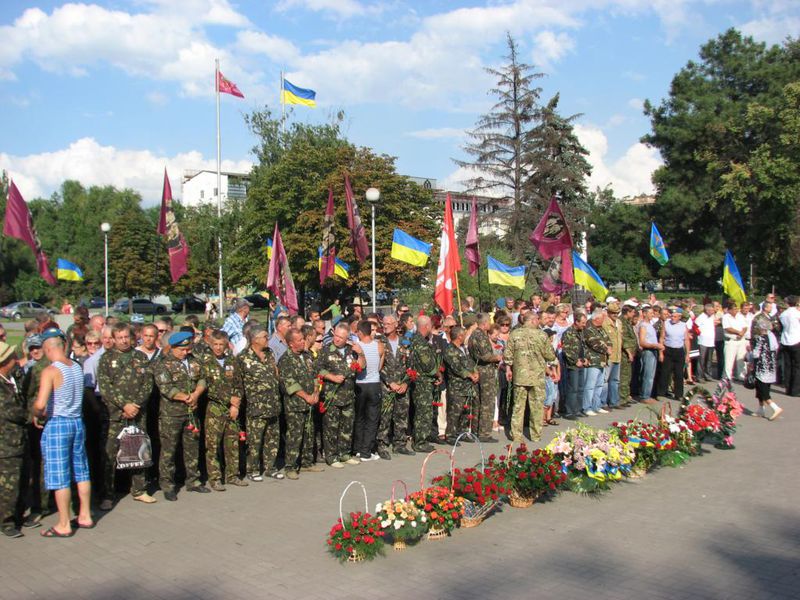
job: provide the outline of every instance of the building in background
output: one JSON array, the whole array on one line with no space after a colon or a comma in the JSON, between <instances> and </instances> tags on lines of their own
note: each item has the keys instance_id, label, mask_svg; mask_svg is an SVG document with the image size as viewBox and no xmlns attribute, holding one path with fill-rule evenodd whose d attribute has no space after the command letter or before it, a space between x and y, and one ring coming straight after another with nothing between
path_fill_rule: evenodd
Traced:
<instances>
[{"instance_id":1,"label":"building in background","mask_svg":"<svg viewBox=\"0 0 800 600\"><path fill-rule=\"evenodd\" d=\"M181 201L184 206L195 206L205 203L217 203L217 172L210 170L185 170L182 179L182 186ZM221 172L221 193L223 202L231 199L243 201L246 197L250 181L250 173Z\"/></svg>"}]
</instances>

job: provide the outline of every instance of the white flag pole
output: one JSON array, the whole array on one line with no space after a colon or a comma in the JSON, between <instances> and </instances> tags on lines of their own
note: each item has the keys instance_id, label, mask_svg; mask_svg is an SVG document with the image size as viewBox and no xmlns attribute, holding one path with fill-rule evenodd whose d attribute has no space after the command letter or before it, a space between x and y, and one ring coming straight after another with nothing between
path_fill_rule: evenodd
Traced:
<instances>
[{"instance_id":1,"label":"white flag pole","mask_svg":"<svg viewBox=\"0 0 800 600\"><path fill-rule=\"evenodd\" d=\"M217 177L217 186L218 244L218 258L219 262L218 266L219 302L219 314L222 318L224 314L224 301L225 303L223 280L223 260L221 234L222 224L221 220L222 214L221 183L221 145L220 122L220 90L219 86L220 78L219 59L215 60L215 81L216 103L216 131L217 153L216 157Z\"/></svg>"}]
</instances>

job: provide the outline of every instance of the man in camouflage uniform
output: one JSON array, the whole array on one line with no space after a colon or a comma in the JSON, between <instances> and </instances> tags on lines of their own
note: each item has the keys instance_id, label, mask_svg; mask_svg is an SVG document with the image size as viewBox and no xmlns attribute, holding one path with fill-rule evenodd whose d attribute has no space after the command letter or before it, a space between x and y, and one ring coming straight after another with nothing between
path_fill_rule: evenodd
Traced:
<instances>
[{"instance_id":1,"label":"man in camouflage uniform","mask_svg":"<svg viewBox=\"0 0 800 600\"><path fill-rule=\"evenodd\" d=\"M160 408L159 423L161 450L159 473L160 485L166 500L173 501L177 500L176 484L174 483L176 456L181 441L186 475L185 483L187 491L206 493L211 491L199 482L199 431L191 431L199 426L195 413L199 399L206 388L206 382L202 375L201 365L190 354L193 335L187 332L178 332L170 335L168 339L170 350L154 367L155 379L160 391Z\"/></svg>"},{"instance_id":2,"label":"man in camouflage uniform","mask_svg":"<svg viewBox=\"0 0 800 600\"><path fill-rule=\"evenodd\" d=\"M494 352L493 345L488 335L492 324L488 314L480 313L477 317L477 329L469 336L468 348L472 360L476 362L479 375L478 400L473 410L475 418L472 424L472 429L476 431L481 442L495 442L499 441L491 436L492 427L498 392L498 365L502 357Z\"/></svg>"},{"instance_id":3,"label":"man in camouflage uniform","mask_svg":"<svg viewBox=\"0 0 800 600\"><path fill-rule=\"evenodd\" d=\"M504 351L503 359L507 366L506 378L514 384L514 406L511 421L511 437L514 443L523 443L523 432L526 405L530 411L530 421L529 426L532 441L539 441L541 437L544 409L546 368L557 360L551 343L547 335L538 328L539 319L537 314L531 311L520 315L520 326L511 332Z\"/></svg>"},{"instance_id":4,"label":"man in camouflage uniform","mask_svg":"<svg viewBox=\"0 0 800 600\"><path fill-rule=\"evenodd\" d=\"M480 376L474 361L464 346L465 336L465 328L458 326L453 326L450 332L451 343L445 348L443 359L446 367L447 387L447 416L446 439L449 444L454 444L458 435L467 430L473 431L474 425L474 419L467 418L476 414L476 385L479 381Z\"/></svg>"},{"instance_id":5,"label":"man in camouflage uniform","mask_svg":"<svg viewBox=\"0 0 800 600\"><path fill-rule=\"evenodd\" d=\"M567 388L565 407L565 419L574 420L582 416L582 405L586 371L585 347L584 334L587 323L587 318L583 310L575 312L573 325L564 332L561 342L562 350L566 366Z\"/></svg>"},{"instance_id":6,"label":"man in camouflage uniform","mask_svg":"<svg viewBox=\"0 0 800 600\"><path fill-rule=\"evenodd\" d=\"M23 479L23 486L30 497L31 506L29 516L25 526L34 526L39 523L43 515L51 512L51 494L44 484L44 463L41 451L41 439L45 418L41 417L38 427L29 421L28 426L28 439ZM42 374L45 368L51 364L44 354L31 368L26 371L22 379L22 392L27 407L32 407L37 397Z\"/></svg>"},{"instance_id":7,"label":"man in camouflage uniform","mask_svg":"<svg viewBox=\"0 0 800 600\"><path fill-rule=\"evenodd\" d=\"M149 398L151 387L148 380L149 361L143 353L133 348L130 327L127 323L116 323L113 328L114 348L105 352L100 359L97 372L98 383L103 400L109 412L109 429L105 447L105 455L103 461L103 486L101 510L110 510L113 506L116 471L116 458L119 446L118 437L125 426L132 425L144 429L144 408ZM132 487L131 492L134 500L149 504L157 501L147 493L144 469L131 470Z\"/></svg>"},{"instance_id":8,"label":"man in camouflage uniform","mask_svg":"<svg viewBox=\"0 0 800 600\"><path fill-rule=\"evenodd\" d=\"M621 314L622 350L622 354L620 364L620 373L619 390L620 406L624 407L629 405L631 401L631 389L632 367L638 348L638 342L633 326L632 321L636 314L635 308L628 306L623 306Z\"/></svg>"},{"instance_id":9,"label":"man in camouflage uniform","mask_svg":"<svg viewBox=\"0 0 800 600\"><path fill-rule=\"evenodd\" d=\"M248 486L247 481L240 478L239 459L239 412L243 395L240 363L229 350L228 336L224 331L216 330L210 335L210 352L205 352L200 360L203 371L203 377L207 383L207 404L204 424L206 447L206 466L209 484L212 490L225 491L224 483L237 486ZM224 463L224 476L219 460L221 444Z\"/></svg>"},{"instance_id":10,"label":"man in camouflage uniform","mask_svg":"<svg viewBox=\"0 0 800 600\"><path fill-rule=\"evenodd\" d=\"M381 373L381 380L383 384L383 396L380 420L377 436L378 454L382 457L391 444L395 453L414 456L415 452L407 447L406 438L410 406L408 390L410 379L407 373L409 354L408 341L398 335L398 319L392 314L383 318L384 340L384 361Z\"/></svg>"},{"instance_id":11,"label":"man in camouflage uniform","mask_svg":"<svg viewBox=\"0 0 800 600\"><path fill-rule=\"evenodd\" d=\"M350 332L346 325L340 323L333 331L332 342L321 349L317 362L319 377L324 381L322 398L325 408L323 416L323 439L326 463L335 468L342 468L345 464L359 464L351 454L353 440L355 384L356 373L349 366L354 362L351 351L347 344Z\"/></svg>"},{"instance_id":12,"label":"man in camouflage uniform","mask_svg":"<svg viewBox=\"0 0 800 600\"><path fill-rule=\"evenodd\" d=\"M588 416L595 416L599 413L608 413L601 406L601 401L605 370L611 350L611 340L603 326L605 315L602 309L598 308L592 314L591 320L584 333L586 368L583 402L583 412Z\"/></svg>"},{"instance_id":13,"label":"man in camouflage uniform","mask_svg":"<svg viewBox=\"0 0 800 600\"><path fill-rule=\"evenodd\" d=\"M249 480L258 482L263 481L261 462L263 457L263 474L275 479L284 479L284 474L275 467L280 441L280 417L282 406L276 361L272 352L268 346L269 336L265 327L259 324L249 329L247 336L248 346L238 357L242 372L243 385L246 399L245 404L247 440L247 470Z\"/></svg>"},{"instance_id":14,"label":"man in camouflage uniform","mask_svg":"<svg viewBox=\"0 0 800 600\"><path fill-rule=\"evenodd\" d=\"M286 437L285 448L286 477L293 480L299 479L299 470L317 472L324 470L314 464L313 447L313 424L311 420L310 410L320 401L313 361L309 353L305 351L305 342L302 333L298 329L290 328L286 333L285 338L288 348L278 362L279 375L285 394Z\"/></svg>"},{"instance_id":15,"label":"man in camouflage uniform","mask_svg":"<svg viewBox=\"0 0 800 600\"><path fill-rule=\"evenodd\" d=\"M4 342L0 342L0 528L3 534L9 537L22 537L19 525L21 515L20 502L24 458L27 434L26 426L29 415L26 402L16 378L19 371L15 349Z\"/></svg>"},{"instance_id":16,"label":"man in camouflage uniform","mask_svg":"<svg viewBox=\"0 0 800 600\"><path fill-rule=\"evenodd\" d=\"M604 383L601 395L601 404L609 409L617 407L620 399L619 391L620 365L622 358L622 327L619 317L621 310L619 302L611 301L606 308L606 315L602 326L611 341L608 361L604 371Z\"/></svg>"},{"instance_id":17,"label":"man in camouflage uniform","mask_svg":"<svg viewBox=\"0 0 800 600\"><path fill-rule=\"evenodd\" d=\"M430 452L434 448L428 441L431 435L434 394L434 389L440 377L440 359L430 340L432 328L430 318L426 316L422 316L417 319L416 333L412 337L410 345L409 367L417 372L417 378L413 385L412 392L412 399L415 411L413 441L413 450L421 452Z\"/></svg>"}]
</instances>

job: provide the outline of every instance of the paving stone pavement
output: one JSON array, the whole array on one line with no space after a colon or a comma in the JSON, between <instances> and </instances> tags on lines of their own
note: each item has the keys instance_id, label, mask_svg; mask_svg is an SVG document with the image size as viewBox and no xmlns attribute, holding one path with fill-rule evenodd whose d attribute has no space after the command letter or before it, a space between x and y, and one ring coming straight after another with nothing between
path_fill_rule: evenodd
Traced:
<instances>
[{"instance_id":1,"label":"paving stone pavement","mask_svg":"<svg viewBox=\"0 0 800 600\"><path fill-rule=\"evenodd\" d=\"M181 493L177 503L160 502L149 507L125 498L91 530L81 530L71 539L41 539L35 529L19 540L0 539L0 599L45 598L53 600L80 598L178 600L196 598L223 599L286 598L323 599L411 598L624 599L800 599L800 522L797 443L800 401L774 394L786 411L777 422L742 416L733 452L713 449L677 469L661 469L640 480L621 483L599 498L566 493L528 509L504 508L477 528L458 530L448 539L388 554L370 563L342 566L325 552L324 537L338 515L338 497L349 480L361 480L368 490L370 507L389 496L393 480L403 479L412 491L419 487L421 455L302 475L299 481L271 481L207 495ZM457 450L457 463L467 465L480 460L477 445L467 443ZM597 426L635 416L637 407L587 420ZM352 488L345 501L345 511L364 508L360 490ZM445 471L447 458L441 455L431 459L428 476ZM737 387L740 399L750 408L757 406L752 392ZM561 426L545 428L545 440L570 424L563 420ZM501 444L493 444L485 451L502 453Z\"/></svg>"}]
</instances>

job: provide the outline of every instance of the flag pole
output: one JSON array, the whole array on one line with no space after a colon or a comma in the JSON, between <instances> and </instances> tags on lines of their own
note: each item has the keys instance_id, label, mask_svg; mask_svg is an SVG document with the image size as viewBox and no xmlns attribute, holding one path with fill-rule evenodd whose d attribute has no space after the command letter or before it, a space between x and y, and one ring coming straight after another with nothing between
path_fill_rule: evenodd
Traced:
<instances>
[{"instance_id":1,"label":"flag pole","mask_svg":"<svg viewBox=\"0 0 800 600\"><path fill-rule=\"evenodd\" d=\"M221 231L222 225L221 221L222 215L221 184L221 145L220 120L219 59L215 59L215 85L216 107L216 141L217 145L216 162L217 186L217 211L218 221L217 225L218 259L219 312L220 316L224 315L224 307L223 262Z\"/></svg>"},{"instance_id":2,"label":"flag pole","mask_svg":"<svg viewBox=\"0 0 800 600\"><path fill-rule=\"evenodd\" d=\"M460 291L459 280L458 275L458 271L456 271L455 276L458 307L459 323L463 328L463 314L461 302Z\"/></svg>"}]
</instances>

